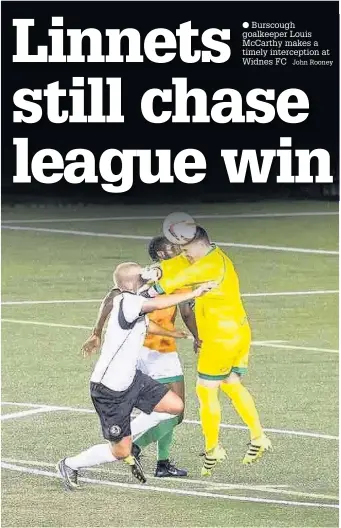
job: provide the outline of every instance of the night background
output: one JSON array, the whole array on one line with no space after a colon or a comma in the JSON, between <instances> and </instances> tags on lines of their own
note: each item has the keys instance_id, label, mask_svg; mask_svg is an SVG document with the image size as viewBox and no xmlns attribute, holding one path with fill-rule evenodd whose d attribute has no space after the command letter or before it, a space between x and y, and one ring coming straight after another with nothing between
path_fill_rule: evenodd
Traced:
<instances>
[{"instance_id":1,"label":"night background","mask_svg":"<svg viewBox=\"0 0 341 528\"><path fill-rule=\"evenodd\" d=\"M339 526L339 180L339 2L200 2L68 2L2 2L2 6L2 171L1 426L2 526L19 528L56 527L119 527L323 528ZM122 461L81 468L78 490L66 493L55 464L103 441L99 421L89 395L89 378L99 355L83 358L81 348L92 333L101 301L114 286L113 272L121 262L135 262L144 267L152 264L148 249L152 237L163 234L163 221L168 214L179 210L190 214L231 261L238 276L241 298L252 331L249 367L241 382L253 397L262 426L274 449L250 467L242 463L252 444L250 421L237 408L234 401L220 390L221 420L218 440L229 456L207 477L202 477L205 444L196 389L198 356L190 339L179 340L175 348L185 377L184 421L176 426L169 444L169 462L188 472L188 477L161 478L155 473L159 458L165 458L156 441L142 448L141 462L148 483L141 485ZM214 92L222 88L236 89L244 98L251 89L274 89L276 97L289 87L303 90L310 100L309 116L303 123L290 126L277 117L270 123L151 124L144 119L139 106L143 94L150 88L172 89L171 77L187 77L188 87L206 90L209 116ZM42 101L43 117L37 124L13 123L13 93L22 88L44 90L49 83L60 81L60 90L72 88L72 77L97 78L122 77L124 124L50 123L46 116L46 102ZM48 46L51 18L64 16L64 30L96 28L102 32L103 54L109 53L105 29L137 28L141 35L143 63L12 63L17 44L13 18L36 20L30 31L31 54L37 54L37 46ZM129 192L113 194L103 191L98 165L100 155L107 149L171 150L173 158L187 147L201 151L207 160L207 175L201 183L141 183L137 162L133 186ZM280 149L280 137L292 137L292 150L323 148L330 153L334 184L278 184L279 162L275 160L267 184L253 184L249 173L244 184L229 184L221 149ZM293 22L298 32L314 34L299 40L319 41L319 50L330 49L330 55L304 56L300 60L333 60L332 66L244 66L242 62L242 31L253 32L251 22ZM29 171L33 155L46 147L54 149L65 158L69 150L82 148L94 153L99 183L71 185L63 179L55 184L12 184L16 169L16 151L12 138L29 138ZM225 63L183 63L178 57L166 65L151 63L144 54L143 41L148 32L159 27L173 31L190 20L200 36L192 39L192 49L204 49L200 35L208 28L231 29L231 58ZM225 308L230 306L230 289L214 310L220 326L231 327ZM61 98L61 110L71 110L71 97ZM174 368L157 375L168 384ZM224 266L222 276L229 281L231 268ZM185 328L179 313L175 322L178 329ZM89 52L89 43L84 39L83 55ZM220 340L209 351L219 352ZM189 114L194 115L194 104L189 101ZM127 41L122 42L122 52L128 52ZM162 356L161 348L155 345L157 358ZM70 39L64 36L65 54ZM316 158L311 173L317 175ZM164 110L173 110L173 104L166 104ZM266 28L259 31L286 31ZM236 284L232 274L232 292Z\"/></svg>"},{"instance_id":2,"label":"night background","mask_svg":"<svg viewBox=\"0 0 341 528\"><path fill-rule=\"evenodd\" d=\"M4 202L41 200L49 202L59 199L72 201L133 203L137 201L181 201L206 200L214 201L258 197L319 196L336 192L335 186L324 189L319 185L276 185L276 159L268 183L252 185L249 174L245 184L229 184L220 149L260 149L279 148L279 136L291 136L293 148L308 149L322 148L330 151L332 171L338 181L339 110L338 53L338 2L310 2L308 11L306 2L159 2L2 2L2 189ZM107 53L107 39L104 34L106 28L137 28L141 35L141 54L145 35L154 28L163 27L175 32L181 23L192 20L192 28L199 28L199 37L192 37L193 49L205 49L201 43L201 35L204 30L213 27L231 29L231 57L226 63L220 64L198 62L193 64L182 63L178 55L171 63L155 64L146 59L140 63L12 63L12 56L16 51L15 29L12 25L12 18L35 18L35 27L30 29L31 53L36 53L36 46L49 44L48 30L53 16L64 16L65 52L69 52L66 28L81 29L93 27L103 31L103 54ZM12 179L15 172L15 148L12 143L13 137L28 137L30 161L35 152L44 148L54 148L64 156L70 149L85 148L93 152L97 161L103 151L109 148L124 149L171 149L173 157L184 148L196 148L206 156L207 172L205 179L200 184L186 185L175 179L174 183L146 185L140 181L137 170L132 189L124 194L109 194L102 190L100 183L71 185L63 180L53 185L43 185L33 180L31 184L13 184ZM302 124L292 125L284 123L276 116L273 122L266 124L251 123L205 124L198 123L178 124L170 122L163 124L151 124L143 118L140 108L140 101L144 92L151 88L172 88L171 77L188 77L188 88L202 88L207 92L208 112L212 105L211 98L216 89L231 88L238 90L245 100L246 93L253 88L274 89L277 97L286 88L299 88L307 94L310 102L309 116ZM90 77L122 77L122 110L126 120L123 124L109 123L100 124L82 123L51 124L48 120L43 96L43 117L37 124L13 123L12 118L15 108L12 101L15 91L21 88L44 89L47 84L60 80L60 88L69 89L73 76ZM261 21L293 21L296 25L295 31L312 31L312 38L303 40L319 41L320 49L331 49L330 56L317 58L333 60L333 66L313 67L244 66L241 60L242 22ZM61 98L61 109L67 109L71 98ZM84 39L83 52L88 51L88 39ZM189 101L190 114L194 111L193 99ZM122 50L127 50L127 39L123 39ZM173 104L165 104L164 109L172 109Z\"/></svg>"}]
</instances>

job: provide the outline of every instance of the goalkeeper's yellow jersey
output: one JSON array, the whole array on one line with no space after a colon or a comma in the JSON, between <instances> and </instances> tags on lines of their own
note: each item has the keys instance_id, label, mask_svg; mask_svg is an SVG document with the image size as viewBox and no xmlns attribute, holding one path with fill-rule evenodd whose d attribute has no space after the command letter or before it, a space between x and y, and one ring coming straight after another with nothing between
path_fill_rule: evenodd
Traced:
<instances>
[{"instance_id":1,"label":"goalkeeper's yellow jersey","mask_svg":"<svg viewBox=\"0 0 341 528\"><path fill-rule=\"evenodd\" d=\"M195 301L195 315L200 339L211 340L229 339L238 332L240 328L246 321L246 315L240 294L238 276L231 261L219 247L212 245L212 249L203 257L191 265L184 256L183 267L177 274L169 274L172 259L168 261L168 269L164 268L164 274L156 286L161 291L168 294L180 289L208 281L216 281L218 286Z\"/></svg>"},{"instance_id":2,"label":"goalkeeper's yellow jersey","mask_svg":"<svg viewBox=\"0 0 341 528\"><path fill-rule=\"evenodd\" d=\"M164 277L169 278L177 276L179 273L190 266L190 263L183 253L177 256L170 259L164 260L160 262L159 267L161 268L162 274L161 280Z\"/></svg>"}]
</instances>

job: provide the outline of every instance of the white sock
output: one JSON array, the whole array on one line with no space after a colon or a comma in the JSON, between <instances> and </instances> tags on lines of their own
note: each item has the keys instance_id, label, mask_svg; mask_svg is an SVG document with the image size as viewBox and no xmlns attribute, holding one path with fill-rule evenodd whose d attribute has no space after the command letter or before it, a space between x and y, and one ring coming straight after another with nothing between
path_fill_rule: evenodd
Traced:
<instances>
[{"instance_id":1,"label":"white sock","mask_svg":"<svg viewBox=\"0 0 341 528\"><path fill-rule=\"evenodd\" d=\"M166 413L153 412L149 415L142 412L131 422L131 432L134 441L148 430L158 425L161 421L169 419L174 417L175 415L170 414Z\"/></svg>"},{"instance_id":2,"label":"white sock","mask_svg":"<svg viewBox=\"0 0 341 528\"><path fill-rule=\"evenodd\" d=\"M101 444L95 445L75 456L66 458L65 463L67 466L75 470L86 467L90 467L101 464L109 462L113 462L117 461L117 460L112 453L109 443Z\"/></svg>"}]
</instances>

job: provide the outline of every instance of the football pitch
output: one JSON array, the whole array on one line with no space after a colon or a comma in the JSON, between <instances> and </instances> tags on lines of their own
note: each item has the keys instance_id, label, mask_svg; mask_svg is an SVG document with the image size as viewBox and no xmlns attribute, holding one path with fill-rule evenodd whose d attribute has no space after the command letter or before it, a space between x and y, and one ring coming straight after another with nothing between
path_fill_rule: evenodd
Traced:
<instances>
[{"instance_id":1,"label":"football pitch","mask_svg":"<svg viewBox=\"0 0 341 528\"><path fill-rule=\"evenodd\" d=\"M186 421L176 429L172 455L178 466L188 468L189 476L184 479L160 479L153 477L156 458L155 445L145 449L142 461L149 478L144 486L133 480L127 467L120 463L86 470L82 474L80 489L72 493L64 492L54 467L58 460L102 441L97 417L92 410L87 384L96 358L83 359L79 349L92 328L100 301L110 287L113 267L124 260L149 263L146 247L149 238L160 233L162 218L175 207L127 207L3 208L2 220L2 526L31 527L137 527L142 526L185 527L260 527L338 526L338 224L337 203L305 202L199 205L185 208L200 222L231 257L239 274L241 289L253 332L253 342L249 371L244 381L254 396L264 425L275 449L253 466L245 468L241 463L249 439L248 434L224 395L221 399L223 415L220 441L228 452L228 461L217 467L211 480L200 479L202 440L195 392L196 362L190 343L180 342L179 347L186 378Z\"/></svg>"}]
</instances>

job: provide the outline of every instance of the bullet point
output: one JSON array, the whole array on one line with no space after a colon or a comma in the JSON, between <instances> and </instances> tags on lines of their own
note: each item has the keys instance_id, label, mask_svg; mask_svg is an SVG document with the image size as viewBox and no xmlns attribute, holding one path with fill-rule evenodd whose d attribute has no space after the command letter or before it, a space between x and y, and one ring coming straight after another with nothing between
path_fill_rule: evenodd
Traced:
<instances>
[{"instance_id":1,"label":"bullet point","mask_svg":"<svg viewBox=\"0 0 341 528\"><path fill-rule=\"evenodd\" d=\"M247 22L245 22L242 24L244 28L248 28L249 27L249 23Z\"/></svg>"}]
</instances>

